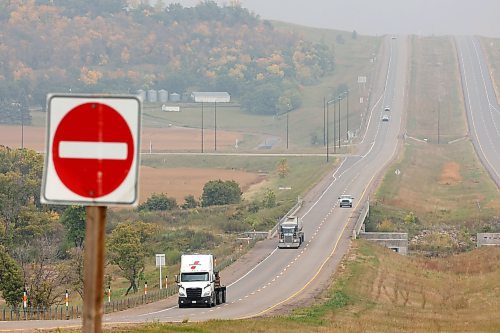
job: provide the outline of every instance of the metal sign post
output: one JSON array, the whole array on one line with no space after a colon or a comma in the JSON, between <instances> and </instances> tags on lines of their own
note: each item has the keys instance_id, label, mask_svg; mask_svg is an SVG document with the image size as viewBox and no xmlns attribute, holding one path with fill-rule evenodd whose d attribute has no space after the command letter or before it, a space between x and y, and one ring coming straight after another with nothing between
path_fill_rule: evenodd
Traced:
<instances>
[{"instance_id":1,"label":"metal sign post","mask_svg":"<svg viewBox=\"0 0 500 333\"><path fill-rule=\"evenodd\" d=\"M162 283L163 285L162 276L162 266L165 266L165 254L156 254L156 267L159 267L159 275L160 273L159 280L159 288L162 289Z\"/></svg>"}]
</instances>

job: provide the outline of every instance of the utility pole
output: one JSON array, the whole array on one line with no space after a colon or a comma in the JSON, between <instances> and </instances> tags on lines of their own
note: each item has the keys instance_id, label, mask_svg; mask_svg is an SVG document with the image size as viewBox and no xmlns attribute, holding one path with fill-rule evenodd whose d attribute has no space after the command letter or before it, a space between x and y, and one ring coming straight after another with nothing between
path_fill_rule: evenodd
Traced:
<instances>
[{"instance_id":1,"label":"utility pole","mask_svg":"<svg viewBox=\"0 0 500 333\"><path fill-rule=\"evenodd\" d=\"M286 149L290 148L289 147L289 109L286 114Z\"/></svg>"},{"instance_id":2,"label":"utility pole","mask_svg":"<svg viewBox=\"0 0 500 333\"><path fill-rule=\"evenodd\" d=\"M20 107L21 119L21 149L25 148L24 147L24 110L22 106Z\"/></svg>"},{"instance_id":3,"label":"utility pole","mask_svg":"<svg viewBox=\"0 0 500 333\"><path fill-rule=\"evenodd\" d=\"M323 103L324 101L323 110L323 115L324 131L324 147L326 144L326 99L324 96Z\"/></svg>"},{"instance_id":4,"label":"utility pole","mask_svg":"<svg viewBox=\"0 0 500 333\"><path fill-rule=\"evenodd\" d=\"M440 101L438 101L438 111L437 128L437 143L440 144Z\"/></svg>"},{"instance_id":5,"label":"utility pole","mask_svg":"<svg viewBox=\"0 0 500 333\"><path fill-rule=\"evenodd\" d=\"M216 152L217 148L217 103L215 100L214 105L215 110L214 123L214 128L215 132L214 141L214 149Z\"/></svg>"},{"instance_id":6,"label":"utility pole","mask_svg":"<svg viewBox=\"0 0 500 333\"><path fill-rule=\"evenodd\" d=\"M326 161L329 162L329 128L328 124L329 120L329 105L330 101L329 101L327 102L326 103Z\"/></svg>"},{"instance_id":7,"label":"utility pole","mask_svg":"<svg viewBox=\"0 0 500 333\"><path fill-rule=\"evenodd\" d=\"M339 98L339 104L338 121L338 147L340 151L341 139L341 105L341 101L342 99L339 95L338 100Z\"/></svg>"},{"instance_id":8,"label":"utility pole","mask_svg":"<svg viewBox=\"0 0 500 333\"><path fill-rule=\"evenodd\" d=\"M204 105L202 101L201 118L201 151L203 154L204 150Z\"/></svg>"},{"instance_id":9,"label":"utility pole","mask_svg":"<svg viewBox=\"0 0 500 333\"><path fill-rule=\"evenodd\" d=\"M334 116L333 133L334 141L333 139L334 147L334 155L336 152L336 119L336 108L337 98L335 98L333 99L334 107Z\"/></svg>"},{"instance_id":10,"label":"utility pole","mask_svg":"<svg viewBox=\"0 0 500 333\"><path fill-rule=\"evenodd\" d=\"M346 93L346 106L347 104L346 113L346 138L349 143L349 90L347 90Z\"/></svg>"}]
</instances>

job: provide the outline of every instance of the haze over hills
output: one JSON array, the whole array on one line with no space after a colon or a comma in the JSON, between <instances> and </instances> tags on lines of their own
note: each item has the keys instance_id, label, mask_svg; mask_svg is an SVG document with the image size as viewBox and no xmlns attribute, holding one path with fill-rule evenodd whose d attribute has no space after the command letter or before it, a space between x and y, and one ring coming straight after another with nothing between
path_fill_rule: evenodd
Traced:
<instances>
[{"instance_id":1,"label":"haze over hills","mask_svg":"<svg viewBox=\"0 0 500 333\"><path fill-rule=\"evenodd\" d=\"M497 17L500 12L500 0L490 0L463 1L453 0L333 0L273 0L240 0L240 4L266 19L279 20L314 27L337 29L349 31L355 30L359 33L369 35L400 34L435 35L480 35L492 37L500 37L500 22ZM166 3L179 3L185 6L196 5L200 0L162 0ZM216 0L220 4L228 4L229 0Z\"/></svg>"}]
</instances>

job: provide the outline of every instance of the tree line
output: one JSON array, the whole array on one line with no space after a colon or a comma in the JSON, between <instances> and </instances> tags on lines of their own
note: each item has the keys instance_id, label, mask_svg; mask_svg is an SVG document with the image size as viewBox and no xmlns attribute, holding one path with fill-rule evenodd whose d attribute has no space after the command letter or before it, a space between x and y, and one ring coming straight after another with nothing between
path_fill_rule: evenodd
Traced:
<instances>
[{"instance_id":1,"label":"tree line","mask_svg":"<svg viewBox=\"0 0 500 333\"><path fill-rule=\"evenodd\" d=\"M247 112L272 115L301 106L300 86L319 83L320 78L334 70L333 48L323 43L311 43L295 33L276 30L269 21L262 20L237 4L219 6L213 1L200 2L196 7L187 8L175 3L164 8L135 1L108 0L104 1L69 1L15 0L0 2L0 102L1 122L20 123L19 108L26 109L31 106L44 106L48 92L112 93L134 93L139 89L164 89L174 92L209 91L227 91L242 104Z\"/></svg>"}]
</instances>

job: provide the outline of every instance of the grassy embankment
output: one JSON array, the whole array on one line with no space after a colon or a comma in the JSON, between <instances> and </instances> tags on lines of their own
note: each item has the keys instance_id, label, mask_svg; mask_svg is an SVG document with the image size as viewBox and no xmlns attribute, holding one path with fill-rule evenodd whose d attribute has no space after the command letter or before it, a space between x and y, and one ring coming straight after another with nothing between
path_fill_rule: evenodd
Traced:
<instances>
[{"instance_id":1,"label":"grassy embankment","mask_svg":"<svg viewBox=\"0 0 500 333\"><path fill-rule=\"evenodd\" d=\"M452 37L428 38L412 37L411 42L412 55L410 66L409 98L407 108L407 136L402 153L399 158L388 170L376 196L374 223L373 228L384 219L391 221L386 225L401 230L409 230L412 235L424 229L447 228L461 229L470 243L469 235L483 230L494 217L500 215L500 194L479 161L467 136L467 128L457 59ZM405 223L401 220L411 210L420 220L416 223ZM400 170L400 175L396 174L395 170Z\"/></svg>"}]
</instances>

